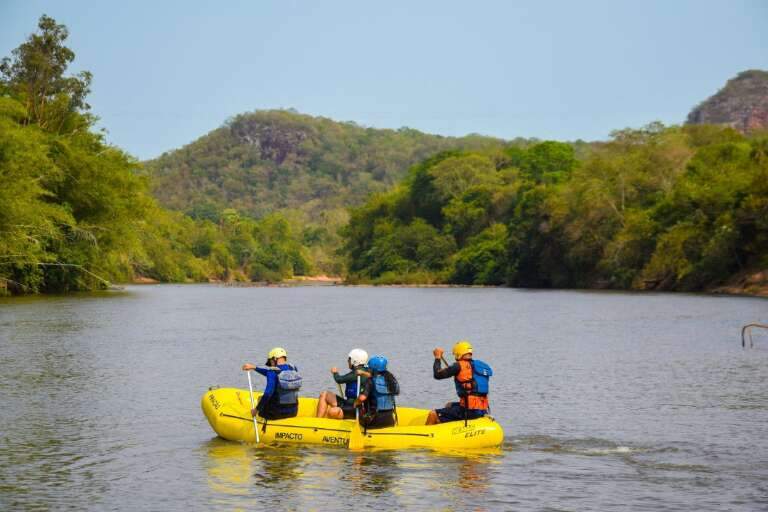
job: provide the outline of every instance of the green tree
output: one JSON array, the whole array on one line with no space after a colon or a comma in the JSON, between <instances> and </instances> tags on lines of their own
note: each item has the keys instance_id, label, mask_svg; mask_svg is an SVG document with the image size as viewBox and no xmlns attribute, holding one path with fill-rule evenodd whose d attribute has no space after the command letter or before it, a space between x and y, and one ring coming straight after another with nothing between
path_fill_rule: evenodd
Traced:
<instances>
[{"instance_id":1,"label":"green tree","mask_svg":"<svg viewBox=\"0 0 768 512\"><path fill-rule=\"evenodd\" d=\"M572 145L554 141L546 141L534 145L527 149L524 156L518 165L525 173L538 182L555 183L567 178L572 170L576 168L578 163L575 157L575 151Z\"/></svg>"},{"instance_id":2,"label":"green tree","mask_svg":"<svg viewBox=\"0 0 768 512\"><path fill-rule=\"evenodd\" d=\"M503 285L508 274L506 267L506 254L508 242L507 228L502 224L497 223L489 227L479 234L469 240L468 244L454 255L453 270L450 278L452 282L463 284L490 285Z\"/></svg>"},{"instance_id":3,"label":"green tree","mask_svg":"<svg viewBox=\"0 0 768 512\"><path fill-rule=\"evenodd\" d=\"M25 124L33 123L45 130L57 132L70 131L77 126L88 125L93 119L87 116L73 115L90 109L85 99L90 91L91 73L83 71L73 76L65 76L66 70L75 57L74 52L63 44L69 36L67 28L44 14L38 22L38 32L29 36L27 41L12 51L13 58L5 57L0 63L0 73L3 87L22 102L25 108Z\"/></svg>"},{"instance_id":4,"label":"green tree","mask_svg":"<svg viewBox=\"0 0 768 512\"><path fill-rule=\"evenodd\" d=\"M429 172L434 178L435 187L445 200L462 196L472 188L484 186L491 187L498 186L501 182L493 161L485 155L469 154L447 158L434 165Z\"/></svg>"}]
</instances>

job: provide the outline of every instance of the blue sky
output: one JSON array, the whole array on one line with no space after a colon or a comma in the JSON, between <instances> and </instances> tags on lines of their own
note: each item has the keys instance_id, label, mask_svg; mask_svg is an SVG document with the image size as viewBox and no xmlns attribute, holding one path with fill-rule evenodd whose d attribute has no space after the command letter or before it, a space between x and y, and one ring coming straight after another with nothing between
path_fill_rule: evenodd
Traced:
<instances>
[{"instance_id":1,"label":"blue sky","mask_svg":"<svg viewBox=\"0 0 768 512\"><path fill-rule=\"evenodd\" d=\"M255 109L286 108L375 127L408 127L446 135L478 133L506 138L519 136L552 139L605 139L613 128L638 127L655 120L680 124L693 106L713 93L738 72L750 68L768 69L768 2L760 0L708 1L581 1L577 2L449 1L245 1L241 2L143 1L124 2L0 0L0 54L7 55L35 29L38 17L44 12L70 28L69 46L78 54L72 70L86 69L95 74L90 102L110 140L143 160L182 146L222 124L230 116Z\"/></svg>"}]
</instances>

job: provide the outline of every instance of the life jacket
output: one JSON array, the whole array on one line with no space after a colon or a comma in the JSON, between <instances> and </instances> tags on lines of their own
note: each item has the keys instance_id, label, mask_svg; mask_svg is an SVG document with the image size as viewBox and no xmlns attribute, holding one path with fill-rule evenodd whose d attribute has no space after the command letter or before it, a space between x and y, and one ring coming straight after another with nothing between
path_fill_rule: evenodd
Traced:
<instances>
[{"instance_id":1,"label":"life jacket","mask_svg":"<svg viewBox=\"0 0 768 512\"><path fill-rule=\"evenodd\" d=\"M479 360L460 360L456 362L460 365L460 371L454 378L455 387L460 400L460 405L466 409L483 410L488 410L489 406L487 395L489 391L489 377L493 375L491 367L485 363Z\"/></svg>"},{"instance_id":2,"label":"life jacket","mask_svg":"<svg viewBox=\"0 0 768 512\"><path fill-rule=\"evenodd\" d=\"M372 378L372 393L376 406L376 412L391 411L395 410L395 403L394 396L399 395L399 385L391 374L392 389L388 384L384 374L380 373L376 373Z\"/></svg>"},{"instance_id":3,"label":"life jacket","mask_svg":"<svg viewBox=\"0 0 768 512\"><path fill-rule=\"evenodd\" d=\"M280 370L277 376L277 381L276 392L278 399L279 405L289 405L298 404L298 400L299 390L302 384L302 378L298 372L298 370L295 366L288 364L277 365Z\"/></svg>"},{"instance_id":4,"label":"life jacket","mask_svg":"<svg viewBox=\"0 0 768 512\"><path fill-rule=\"evenodd\" d=\"M358 395L357 378L355 380L345 384L345 398L352 400L356 399ZM363 366L358 366L352 371L360 370L369 371L367 367ZM362 376L360 381L362 386L366 378Z\"/></svg>"}]
</instances>

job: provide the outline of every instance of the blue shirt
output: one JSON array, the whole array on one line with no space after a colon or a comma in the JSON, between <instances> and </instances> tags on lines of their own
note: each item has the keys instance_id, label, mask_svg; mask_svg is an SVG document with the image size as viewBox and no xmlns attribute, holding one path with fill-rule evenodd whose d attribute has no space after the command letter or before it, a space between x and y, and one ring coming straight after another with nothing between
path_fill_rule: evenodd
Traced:
<instances>
[{"instance_id":1,"label":"blue shirt","mask_svg":"<svg viewBox=\"0 0 768 512\"><path fill-rule=\"evenodd\" d=\"M272 398L277 388L278 382L278 375L280 371L285 370L298 369L286 363L287 364L281 364L275 367L258 366L254 371L266 377L266 385L262 395L256 408L261 411L265 407Z\"/></svg>"}]
</instances>

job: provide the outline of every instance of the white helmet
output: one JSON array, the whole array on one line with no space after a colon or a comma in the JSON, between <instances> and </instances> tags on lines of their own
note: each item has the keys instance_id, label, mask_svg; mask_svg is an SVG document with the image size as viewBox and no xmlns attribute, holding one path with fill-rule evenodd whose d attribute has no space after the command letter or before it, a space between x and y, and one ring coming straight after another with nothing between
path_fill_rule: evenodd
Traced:
<instances>
[{"instance_id":1,"label":"white helmet","mask_svg":"<svg viewBox=\"0 0 768 512\"><path fill-rule=\"evenodd\" d=\"M357 348L350 351L348 355L350 362L353 367L360 366L367 364L369 357L367 352L362 349Z\"/></svg>"}]
</instances>

